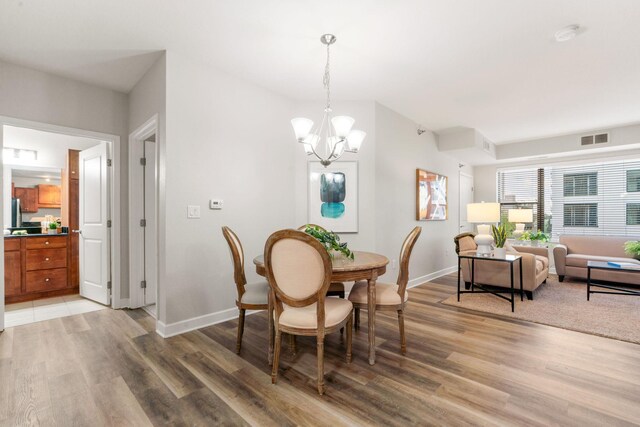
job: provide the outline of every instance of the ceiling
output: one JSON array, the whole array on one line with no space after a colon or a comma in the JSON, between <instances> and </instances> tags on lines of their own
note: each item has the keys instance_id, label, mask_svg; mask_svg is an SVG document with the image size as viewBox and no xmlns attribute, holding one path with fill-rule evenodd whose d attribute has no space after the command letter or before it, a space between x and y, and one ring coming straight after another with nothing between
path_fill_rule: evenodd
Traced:
<instances>
[{"instance_id":1,"label":"ceiling","mask_svg":"<svg viewBox=\"0 0 640 427\"><path fill-rule=\"evenodd\" d=\"M65 151L69 149L80 150L84 150L97 145L101 142L95 139L49 132L26 128L17 127L6 125L3 128L4 147L42 151L54 147L59 148Z\"/></svg>"},{"instance_id":2,"label":"ceiling","mask_svg":"<svg viewBox=\"0 0 640 427\"><path fill-rule=\"evenodd\" d=\"M455 127L475 128L492 141L503 143L640 122L640 0L455 0L352 0L348 1L278 0L211 1L131 0L104 1L92 0L4 0L0 7L0 58L128 93L163 50L188 55L294 99L321 99L325 53L318 36L329 31L339 38L332 50L332 92L334 99L375 100L438 132ZM582 33L570 42L558 43L552 38L556 30L571 24L580 24Z\"/></svg>"}]
</instances>

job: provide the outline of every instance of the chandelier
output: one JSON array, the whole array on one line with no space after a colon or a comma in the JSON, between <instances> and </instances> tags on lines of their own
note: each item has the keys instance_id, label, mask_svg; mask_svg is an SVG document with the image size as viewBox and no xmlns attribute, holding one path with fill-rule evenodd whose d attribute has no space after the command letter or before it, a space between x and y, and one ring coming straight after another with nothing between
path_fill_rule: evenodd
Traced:
<instances>
[{"instance_id":1,"label":"chandelier","mask_svg":"<svg viewBox=\"0 0 640 427\"><path fill-rule=\"evenodd\" d=\"M323 116L318 125L314 128L314 122L306 118L295 118L291 120L297 141L302 144L307 155L315 155L325 167L342 156L344 152L357 153L366 135L364 131L351 129L355 120L348 116L332 116L330 96L330 46L337 40L333 34L324 34L320 39L327 49L327 59L323 79L323 83L326 93L326 104ZM318 146L322 140L324 148Z\"/></svg>"}]
</instances>

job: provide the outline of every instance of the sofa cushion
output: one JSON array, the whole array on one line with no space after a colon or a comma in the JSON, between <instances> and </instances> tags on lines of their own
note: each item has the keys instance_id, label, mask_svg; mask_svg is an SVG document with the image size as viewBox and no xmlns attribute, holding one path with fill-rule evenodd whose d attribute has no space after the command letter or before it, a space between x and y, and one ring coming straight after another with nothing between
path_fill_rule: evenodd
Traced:
<instances>
[{"instance_id":1,"label":"sofa cushion","mask_svg":"<svg viewBox=\"0 0 640 427\"><path fill-rule=\"evenodd\" d=\"M588 255L574 254L570 254L566 256L566 265L569 266L587 268L587 261L601 261L605 262L609 261L620 262L627 262L634 263L640 265L640 261L636 260L632 258L625 258L605 256Z\"/></svg>"},{"instance_id":2,"label":"sofa cushion","mask_svg":"<svg viewBox=\"0 0 640 427\"><path fill-rule=\"evenodd\" d=\"M624 243L632 238L624 236L591 236L569 235L562 235L559 239L561 244L567 246L568 250L568 254L586 254L604 257L608 256L622 258L626 258L624 247Z\"/></svg>"}]
</instances>

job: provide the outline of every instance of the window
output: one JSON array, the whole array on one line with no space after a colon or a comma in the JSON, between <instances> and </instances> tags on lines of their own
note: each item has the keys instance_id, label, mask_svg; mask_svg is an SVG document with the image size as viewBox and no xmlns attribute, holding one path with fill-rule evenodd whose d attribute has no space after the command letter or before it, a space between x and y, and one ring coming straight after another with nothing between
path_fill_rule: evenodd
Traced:
<instances>
[{"instance_id":1,"label":"window","mask_svg":"<svg viewBox=\"0 0 640 427\"><path fill-rule=\"evenodd\" d=\"M598 193L598 176L597 172L591 172L587 173L565 174L563 179L564 197L585 196L596 196Z\"/></svg>"},{"instance_id":2,"label":"window","mask_svg":"<svg viewBox=\"0 0 640 427\"><path fill-rule=\"evenodd\" d=\"M579 204L564 204L564 227L598 227L598 203L581 203Z\"/></svg>"},{"instance_id":3,"label":"window","mask_svg":"<svg viewBox=\"0 0 640 427\"><path fill-rule=\"evenodd\" d=\"M628 203L626 206L626 225L640 225L640 203Z\"/></svg>"},{"instance_id":4,"label":"window","mask_svg":"<svg viewBox=\"0 0 640 427\"><path fill-rule=\"evenodd\" d=\"M640 170L636 169L637 170L627 170L626 175L626 192L640 192Z\"/></svg>"}]
</instances>

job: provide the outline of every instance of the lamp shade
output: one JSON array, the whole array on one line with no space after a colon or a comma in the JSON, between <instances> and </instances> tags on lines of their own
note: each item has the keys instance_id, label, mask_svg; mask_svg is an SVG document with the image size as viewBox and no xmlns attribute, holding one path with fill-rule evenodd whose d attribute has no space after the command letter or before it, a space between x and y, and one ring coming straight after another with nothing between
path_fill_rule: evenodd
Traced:
<instances>
[{"instance_id":1,"label":"lamp shade","mask_svg":"<svg viewBox=\"0 0 640 427\"><path fill-rule=\"evenodd\" d=\"M330 119L335 131L335 135L340 138L347 138L355 121L354 119L348 116L337 116Z\"/></svg>"},{"instance_id":2,"label":"lamp shade","mask_svg":"<svg viewBox=\"0 0 640 427\"><path fill-rule=\"evenodd\" d=\"M359 150L363 141L366 136L366 132L359 130L351 130L347 138L348 147L349 151L357 153Z\"/></svg>"},{"instance_id":3,"label":"lamp shade","mask_svg":"<svg viewBox=\"0 0 640 427\"><path fill-rule=\"evenodd\" d=\"M529 223L533 222L533 209L509 209L508 212L508 221L514 223Z\"/></svg>"},{"instance_id":4,"label":"lamp shade","mask_svg":"<svg viewBox=\"0 0 640 427\"><path fill-rule=\"evenodd\" d=\"M315 134L310 134L305 137L303 141L306 154L313 154L313 150L315 150L317 146L317 144L319 140L319 136Z\"/></svg>"},{"instance_id":5,"label":"lamp shade","mask_svg":"<svg viewBox=\"0 0 640 427\"><path fill-rule=\"evenodd\" d=\"M296 139L300 142L304 142L304 140L309 134L313 126L313 121L309 119L303 118L295 118L291 120L291 122L295 133Z\"/></svg>"},{"instance_id":6,"label":"lamp shade","mask_svg":"<svg viewBox=\"0 0 640 427\"><path fill-rule=\"evenodd\" d=\"M467 204L467 221L471 223L494 223L500 221L500 203L483 203L475 203Z\"/></svg>"}]
</instances>

